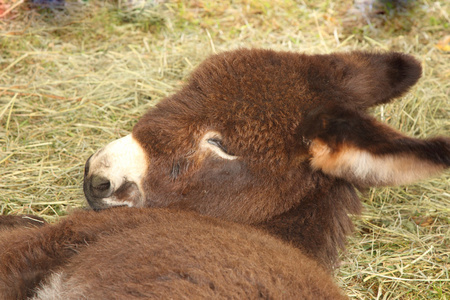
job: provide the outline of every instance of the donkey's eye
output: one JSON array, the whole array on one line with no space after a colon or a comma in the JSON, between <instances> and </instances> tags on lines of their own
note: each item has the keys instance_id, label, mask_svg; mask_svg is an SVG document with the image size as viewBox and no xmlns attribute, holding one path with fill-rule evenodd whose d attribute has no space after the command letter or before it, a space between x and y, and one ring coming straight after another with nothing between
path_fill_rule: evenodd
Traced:
<instances>
[{"instance_id":1,"label":"donkey's eye","mask_svg":"<svg viewBox=\"0 0 450 300\"><path fill-rule=\"evenodd\" d=\"M216 156L220 157L227 160L233 160L239 158L230 152L223 142L221 134L218 132L212 131L208 131L210 132L206 132L201 140L199 147L202 151L206 151L212 153Z\"/></svg>"},{"instance_id":2,"label":"donkey's eye","mask_svg":"<svg viewBox=\"0 0 450 300\"><path fill-rule=\"evenodd\" d=\"M208 143L217 147L221 150L226 154L231 155L235 155L229 152L226 147L225 147L220 139L216 138L211 138L207 139L207 141Z\"/></svg>"}]
</instances>

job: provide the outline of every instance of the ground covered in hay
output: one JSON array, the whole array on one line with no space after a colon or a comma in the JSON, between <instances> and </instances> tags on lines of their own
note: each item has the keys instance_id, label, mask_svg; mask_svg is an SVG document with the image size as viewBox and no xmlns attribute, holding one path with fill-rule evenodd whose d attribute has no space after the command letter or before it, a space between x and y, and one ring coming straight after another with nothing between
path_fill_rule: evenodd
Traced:
<instances>
[{"instance_id":1,"label":"ground covered in hay","mask_svg":"<svg viewBox=\"0 0 450 300\"><path fill-rule=\"evenodd\" d=\"M257 47L313 53L355 50L394 50L413 54L423 63L424 76L408 96L373 111L379 118L406 133L418 137L450 134L450 35L449 1L385 1L386 5L376 4L370 10L369 1L282 1L270 0L260 1L238 0L230 3L222 1L68 1L61 7L37 7L23 0L0 0L0 214L34 213L52 222L74 208L86 206L81 187L85 160L98 148L119 137L126 135L144 112L178 88L191 70L210 54L240 47ZM342 254L342 266L336 273L337 280L349 296L355 299L450 299L450 185L448 174L415 185L396 188L379 188L363 194L365 210L363 216L355 219L356 233L350 238L347 253Z\"/></svg>"}]
</instances>

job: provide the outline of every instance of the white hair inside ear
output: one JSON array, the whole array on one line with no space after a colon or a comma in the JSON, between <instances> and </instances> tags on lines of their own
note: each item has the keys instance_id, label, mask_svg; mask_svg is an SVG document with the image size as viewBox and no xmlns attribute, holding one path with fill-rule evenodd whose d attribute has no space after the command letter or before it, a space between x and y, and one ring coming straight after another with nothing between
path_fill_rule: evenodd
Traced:
<instances>
[{"instance_id":1,"label":"white hair inside ear","mask_svg":"<svg viewBox=\"0 0 450 300\"><path fill-rule=\"evenodd\" d=\"M200 143L200 149L203 151L208 151L219 157L223 159L230 160L234 160L238 158L237 156L232 155L228 153L226 149L222 143L222 137L219 132L212 131L208 131L203 137Z\"/></svg>"}]
</instances>

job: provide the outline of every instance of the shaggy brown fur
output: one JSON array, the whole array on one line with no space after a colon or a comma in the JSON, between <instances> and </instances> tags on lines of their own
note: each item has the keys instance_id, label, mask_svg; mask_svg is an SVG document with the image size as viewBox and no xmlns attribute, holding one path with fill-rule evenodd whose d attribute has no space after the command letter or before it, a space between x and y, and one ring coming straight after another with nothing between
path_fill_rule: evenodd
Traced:
<instances>
[{"instance_id":1,"label":"shaggy brown fur","mask_svg":"<svg viewBox=\"0 0 450 300\"><path fill-rule=\"evenodd\" d=\"M5 230L9 230L13 228L20 227L38 227L46 224L45 220L42 218L37 216L31 215L25 215L17 216L8 215L4 216L1 216L0 221L0 231Z\"/></svg>"},{"instance_id":2,"label":"shaggy brown fur","mask_svg":"<svg viewBox=\"0 0 450 300\"><path fill-rule=\"evenodd\" d=\"M21 299L34 293L26 287L34 287L37 279L46 279L34 299L234 299L345 299L329 274L315 262L305 256L297 249L256 229L188 212L147 208L115 208L97 213L92 211L77 212L56 224L37 229L16 230L2 236L0 243L0 294L3 299ZM50 269L57 272L50 276Z\"/></svg>"},{"instance_id":3,"label":"shaggy brown fur","mask_svg":"<svg viewBox=\"0 0 450 300\"><path fill-rule=\"evenodd\" d=\"M450 166L450 140L446 138L419 140L407 137L366 115L366 108L384 103L403 94L420 78L421 66L413 57L397 53L378 54L358 52L312 56L295 53L243 49L212 56L197 68L184 88L161 102L138 122L133 130L133 137L145 151L146 172L140 181L125 181L113 189L108 178L100 177L93 165L95 154L86 164L84 191L91 208L100 209L110 206L105 199L113 195L112 205L123 204L189 210L205 215L260 228L288 242L327 268L332 268L337 260L338 248L343 248L346 236L353 227L348 214L357 214L362 210L354 187L404 184L435 174ZM177 215L181 223L168 211L147 210L149 219L137 217L142 213L120 209L99 213L78 213L59 224L34 230L20 230L8 233L0 247L0 289L12 296L30 294L39 282L46 279L60 267L62 275L52 275L54 288L68 289L67 280L94 293L86 276L93 269L99 271L91 284L113 283L102 277L102 269L109 276L127 269L113 253L123 253L123 247L138 247L123 258L131 264L129 274L151 274L156 266L147 264L140 270L137 265L150 243L146 236L157 232L162 235L159 241L169 254L152 262L159 265L172 254L187 264L198 264L198 270L186 277L172 274L166 278L183 281L179 292L195 291L184 284L192 279L201 285L209 280L195 277L199 271L232 280L237 277L227 260L237 250L236 261L247 261L240 272L251 274L247 279L272 270L270 275L291 278L301 286L311 286L311 290L299 289L303 293L317 293L317 285L328 280L320 268L294 249L272 239L267 247L268 257L264 246L255 252L262 254L249 262L246 250L254 230L185 213ZM198 250L200 243L205 243L204 252L219 253L224 256L222 265L202 265L191 251L183 257L176 251L184 244ZM259 291L263 298L279 292L264 292L273 282L273 277L266 277L260 281L244 281L239 293ZM219 236L227 241L216 247L203 227L209 222L217 222L224 231ZM131 288L124 283L126 275L119 280L117 296L125 289L138 293L156 289L141 282ZM179 236L165 232L192 225L194 229L187 238L178 243ZM203 148L205 136L212 132L218 135L207 140L222 156ZM164 222L155 227L145 228L147 221L168 214ZM114 169L111 161L105 160L94 165ZM271 256L280 257L282 268L276 268ZM214 288L203 285L211 293L219 289L219 282L214 281ZM291 277L290 264L301 273ZM243 234L234 244L229 239L238 234ZM269 239L264 233L258 233L259 239ZM318 274L316 285L309 280ZM122 246L127 240L131 246ZM244 268L256 267L250 272Z\"/></svg>"}]
</instances>

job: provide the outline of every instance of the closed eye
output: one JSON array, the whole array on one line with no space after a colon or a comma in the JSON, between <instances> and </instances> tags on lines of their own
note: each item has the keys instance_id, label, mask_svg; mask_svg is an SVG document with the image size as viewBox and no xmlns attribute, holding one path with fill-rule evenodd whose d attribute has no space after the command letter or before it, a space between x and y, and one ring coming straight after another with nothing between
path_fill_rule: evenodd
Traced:
<instances>
[{"instance_id":1,"label":"closed eye","mask_svg":"<svg viewBox=\"0 0 450 300\"><path fill-rule=\"evenodd\" d=\"M207 139L207 141L208 143L217 147L221 149L225 154L233 156L235 155L229 152L228 152L227 148L223 145L221 140L217 138L211 138Z\"/></svg>"},{"instance_id":2,"label":"closed eye","mask_svg":"<svg viewBox=\"0 0 450 300\"><path fill-rule=\"evenodd\" d=\"M217 132L207 132L204 136L200 145L201 148L205 150L209 150L209 151L214 153L215 155L228 160L233 160L237 158L234 154L230 153L227 148L223 143L221 137L221 135Z\"/></svg>"}]
</instances>

